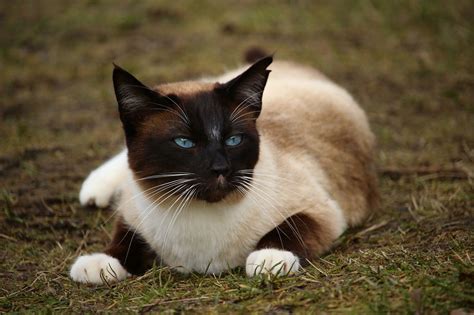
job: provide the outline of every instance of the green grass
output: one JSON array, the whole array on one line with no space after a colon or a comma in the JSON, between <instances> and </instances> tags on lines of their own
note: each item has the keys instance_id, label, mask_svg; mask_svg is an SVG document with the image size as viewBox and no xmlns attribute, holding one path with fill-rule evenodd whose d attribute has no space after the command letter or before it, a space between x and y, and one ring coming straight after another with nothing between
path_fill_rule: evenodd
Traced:
<instances>
[{"instance_id":1,"label":"green grass","mask_svg":"<svg viewBox=\"0 0 474 315\"><path fill-rule=\"evenodd\" d=\"M70 1L3 1L0 5L0 312L85 312L106 311L280 313L446 313L455 309L474 310L474 192L472 178L474 167L474 10L472 1L283 1L228 2L204 1ZM255 45L276 53L276 58L296 60L318 68L350 91L366 110L379 143L378 160L381 169L456 168L472 176L462 179L447 178L438 174L381 177L382 207L361 227L344 234L331 252L317 260L299 276L279 279L269 278L247 279L241 269L219 277L196 275L181 275L166 268L156 268L145 275L113 286L86 286L73 283L68 277L68 267L78 254L102 249L110 238L110 210L84 209L78 205L77 195L81 182L89 171L120 148L123 140L111 85L112 62L118 63L149 84L179 80L219 73L238 65L246 48Z\"/></svg>"}]
</instances>

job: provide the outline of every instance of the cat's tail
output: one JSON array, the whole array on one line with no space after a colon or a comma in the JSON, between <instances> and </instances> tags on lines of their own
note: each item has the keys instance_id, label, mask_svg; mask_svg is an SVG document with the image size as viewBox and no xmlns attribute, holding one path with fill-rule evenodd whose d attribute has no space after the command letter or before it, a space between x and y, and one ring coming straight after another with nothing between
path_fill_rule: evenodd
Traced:
<instances>
[{"instance_id":1,"label":"cat's tail","mask_svg":"<svg viewBox=\"0 0 474 315\"><path fill-rule=\"evenodd\" d=\"M253 63L269 55L265 50L259 47L255 46L247 49L244 55L245 61L248 63Z\"/></svg>"}]
</instances>

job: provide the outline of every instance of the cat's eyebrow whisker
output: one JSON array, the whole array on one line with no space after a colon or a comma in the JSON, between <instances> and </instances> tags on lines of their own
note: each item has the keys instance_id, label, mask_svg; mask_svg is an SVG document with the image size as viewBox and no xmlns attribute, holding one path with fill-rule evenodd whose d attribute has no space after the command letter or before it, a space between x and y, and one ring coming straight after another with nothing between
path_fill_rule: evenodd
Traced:
<instances>
[{"instance_id":1,"label":"cat's eyebrow whisker","mask_svg":"<svg viewBox=\"0 0 474 315\"><path fill-rule=\"evenodd\" d=\"M242 121L246 121L241 119L244 118L244 117L258 113L260 112L258 111L251 111L247 112L244 112L241 114L237 116L233 119L230 121L235 124L242 120ZM250 118L250 120L256 120L256 118Z\"/></svg>"},{"instance_id":2,"label":"cat's eyebrow whisker","mask_svg":"<svg viewBox=\"0 0 474 315\"><path fill-rule=\"evenodd\" d=\"M257 91L255 92L254 92L247 97L238 104L236 108L242 105L248 104L250 102L256 103L252 101L254 100L253 99L256 95L261 94L264 92L262 91Z\"/></svg>"},{"instance_id":3,"label":"cat's eyebrow whisker","mask_svg":"<svg viewBox=\"0 0 474 315\"><path fill-rule=\"evenodd\" d=\"M241 102L233 111L230 116L231 119L237 116L241 112L247 108L254 105L258 105L259 103L255 101L251 100L250 101L246 100L246 101Z\"/></svg>"},{"instance_id":4,"label":"cat's eyebrow whisker","mask_svg":"<svg viewBox=\"0 0 474 315\"><path fill-rule=\"evenodd\" d=\"M190 123L189 119L187 115L180 105L176 103L173 99L166 95L152 89L148 87L139 85L129 84L125 84L124 87L132 87L144 89L148 91L155 93L160 96L165 97L169 100L175 105L179 108L182 113L183 117L187 123ZM158 104L157 105L165 106L166 105Z\"/></svg>"},{"instance_id":5,"label":"cat's eyebrow whisker","mask_svg":"<svg viewBox=\"0 0 474 315\"><path fill-rule=\"evenodd\" d=\"M163 111L171 113L179 117L181 121L182 121L187 125L188 123L181 114L175 110L168 107L162 104L157 103L153 102L149 102L149 104L156 105L157 105L157 108L152 108L147 110L150 110Z\"/></svg>"},{"instance_id":6,"label":"cat's eyebrow whisker","mask_svg":"<svg viewBox=\"0 0 474 315\"><path fill-rule=\"evenodd\" d=\"M174 101L173 99L166 95L160 93L160 95L164 96L165 97L171 101L174 105L176 105L181 112L188 124L190 124L190 122L189 118L186 113L179 104Z\"/></svg>"},{"instance_id":7,"label":"cat's eyebrow whisker","mask_svg":"<svg viewBox=\"0 0 474 315\"><path fill-rule=\"evenodd\" d=\"M254 122L259 118L255 117L251 117L253 118L240 119L237 121L232 123L234 127L241 126L239 125L244 125L244 123L250 121L248 122L252 121Z\"/></svg>"},{"instance_id":8,"label":"cat's eyebrow whisker","mask_svg":"<svg viewBox=\"0 0 474 315\"><path fill-rule=\"evenodd\" d=\"M148 104L157 105L160 111L164 111L175 114L176 115L188 126L190 125L190 121L187 115L186 114L178 104L178 108L180 109L181 113L174 109L168 107L168 106L154 102L149 102L150 103ZM184 113L184 117L183 115Z\"/></svg>"},{"instance_id":9,"label":"cat's eyebrow whisker","mask_svg":"<svg viewBox=\"0 0 474 315\"><path fill-rule=\"evenodd\" d=\"M240 116L246 113L245 110L250 107L257 105L260 105L257 103L250 103L246 105L241 107L238 112L237 112L231 117L228 119L232 122L235 122ZM259 111L253 111L253 110L250 112L259 113Z\"/></svg>"},{"instance_id":10,"label":"cat's eyebrow whisker","mask_svg":"<svg viewBox=\"0 0 474 315\"><path fill-rule=\"evenodd\" d=\"M248 100L252 97L250 96L248 97L238 104L231 113L230 115L230 119L232 120L234 116L240 112L241 107L245 105L247 101Z\"/></svg>"},{"instance_id":11,"label":"cat's eyebrow whisker","mask_svg":"<svg viewBox=\"0 0 474 315\"><path fill-rule=\"evenodd\" d=\"M162 105L156 109L155 110L168 112L173 114L179 117L179 118L187 127L189 124L189 123L180 113L173 109L168 108L163 105L156 103L149 103L151 104L158 105Z\"/></svg>"},{"instance_id":12,"label":"cat's eyebrow whisker","mask_svg":"<svg viewBox=\"0 0 474 315\"><path fill-rule=\"evenodd\" d=\"M230 120L242 110L246 108L255 104L254 99L255 96L263 93L263 89L262 91L255 92L251 94L240 103L239 103L233 111L230 116ZM245 104L250 101L251 101L250 105L245 105Z\"/></svg>"}]
</instances>

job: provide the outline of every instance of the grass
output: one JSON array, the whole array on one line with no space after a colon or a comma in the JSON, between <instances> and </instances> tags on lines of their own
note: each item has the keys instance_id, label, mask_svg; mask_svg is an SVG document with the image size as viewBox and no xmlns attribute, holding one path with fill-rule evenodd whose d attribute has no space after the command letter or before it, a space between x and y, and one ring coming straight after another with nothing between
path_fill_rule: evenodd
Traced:
<instances>
[{"instance_id":1,"label":"grass","mask_svg":"<svg viewBox=\"0 0 474 315\"><path fill-rule=\"evenodd\" d=\"M457 309L474 310L474 192L472 178L474 167L474 8L472 1L367 1L296 2L134 1L85 1L69 2L51 1L8 1L0 3L0 179L0 312L128 312L269 313L446 313ZM219 73L239 64L244 50L254 44L276 52L276 58L296 60L316 67L352 92L366 110L379 142L378 161L381 169L457 169L471 176L455 178L434 173L393 176L382 175L380 183L383 200L381 209L361 227L344 234L331 252L317 260L299 276L279 279L265 278L247 279L241 269L218 277L178 274L166 268L156 268L145 275L113 286L86 286L73 283L68 277L68 268L78 253L101 250L110 237L110 210L84 209L78 205L77 195L81 182L89 171L120 148L123 141L111 86L112 61L118 63L148 83L166 82Z\"/></svg>"}]
</instances>

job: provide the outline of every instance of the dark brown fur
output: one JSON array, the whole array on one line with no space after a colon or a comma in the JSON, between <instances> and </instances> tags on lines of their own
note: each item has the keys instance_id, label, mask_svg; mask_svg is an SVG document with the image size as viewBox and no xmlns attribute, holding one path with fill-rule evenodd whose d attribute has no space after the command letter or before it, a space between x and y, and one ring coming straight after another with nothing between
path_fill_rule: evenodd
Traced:
<instances>
[{"instance_id":1,"label":"dark brown fur","mask_svg":"<svg viewBox=\"0 0 474 315\"><path fill-rule=\"evenodd\" d=\"M320 224L310 217L310 216L303 213L299 213L292 216L279 225L278 227L266 234L258 243L256 247L257 250L266 248L279 249L290 251L299 257L302 265L307 264L307 260L313 259L327 249L323 244L328 244L324 237L323 229Z\"/></svg>"},{"instance_id":2,"label":"dark brown fur","mask_svg":"<svg viewBox=\"0 0 474 315\"><path fill-rule=\"evenodd\" d=\"M113 239L112 240L104 252L109 255L119 260L122 266L131 274L138 275L145 273L149 269L150 269L156 259L156 255L150 248L144 239L137 233L132 230L123 222L122 218L119 218L116 222Z\"/></svg>"},{"instance_id":3,"label":"dark brown fur","mask_svg":"<svg viewBox=\"0 0 474 315\"><path fill-rule=\"evenodd\" d=\"M290 251L300 258L300 262L303 266L316 257L326 249L322 244L326 243L323 238L322 227L314 220L310 216L303 213L299 213L290 217L276 228L265 235L256 245L256 250L265 248L280 249ZM124 268L131 274L138 275L145 273L152 266L154 261L158 261L157 256L149 247L144 239L137 233L132 230L119 218L116 222L113 239L105 251L106 254L118 259Z\"/></svg>"}]
</instances>

